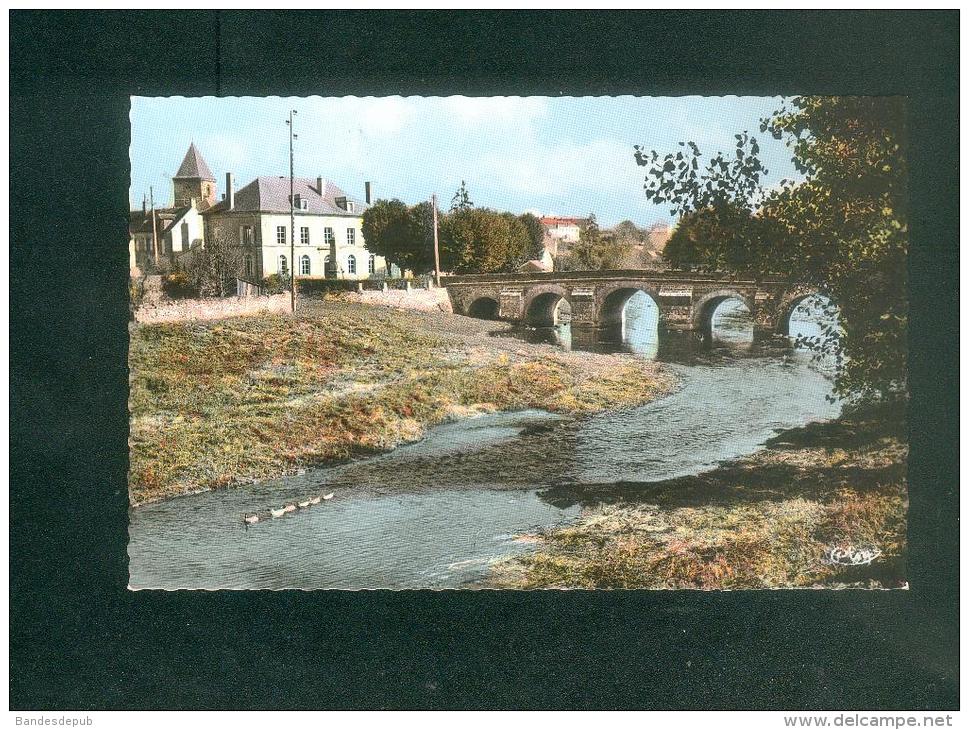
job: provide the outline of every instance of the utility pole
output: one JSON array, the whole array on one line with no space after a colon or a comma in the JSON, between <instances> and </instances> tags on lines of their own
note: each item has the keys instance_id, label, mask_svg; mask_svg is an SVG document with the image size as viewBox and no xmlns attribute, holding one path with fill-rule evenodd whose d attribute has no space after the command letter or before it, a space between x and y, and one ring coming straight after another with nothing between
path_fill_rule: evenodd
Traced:
<instances>
[{"instance_id":1,"label":"utility pole","mask_svg":"<svg viewBox=\"0 0 969 730\"><path fill-rule=\"evenodd\" d=\"M291 109L287 123L289 127L290 178L290 194L289 198L290 206L290 274L291 296L291 311L295 313L296 309L295 284L295 242L294 173L294 153L293 140L297 137L294 133L293 124L293 117L297 112Z\"/></svg>"},{"instance_id":2,"label":"utility pole","mask_svg":"<svg viewBox=\"0 0 969 730\"><path fill-rule=\"evenodd\" d=\"M157 230L155 209L153 195L153 186L150 186L150 200L152 224L152 234L153 254L155 266L157 267L159 263L159 256L157 236Z\"/></svg>"},{"instance_id":3,"label":"utility pole","mask_svg":"<svg viewBox=\"0 0 969 730\"><path fill-rule=\"evenodd\" d=\"M432 194L433 229L434 241L435 286L439 288L441 284L440 281L439 244L438 237L438 224L436 198L436 194Z\"/></svg>"}]
</instances>

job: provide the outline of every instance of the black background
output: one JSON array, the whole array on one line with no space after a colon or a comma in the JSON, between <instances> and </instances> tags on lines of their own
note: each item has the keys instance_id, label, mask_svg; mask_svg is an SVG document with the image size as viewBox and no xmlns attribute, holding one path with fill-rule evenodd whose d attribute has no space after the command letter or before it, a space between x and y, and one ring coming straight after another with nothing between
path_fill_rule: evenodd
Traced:
<instances>
[{"instance_id":1,"label":"black background","mask_svg":"<svg viewBox=\"0 0 969 730\"><path fill-rule=\"evenodd\" d=\"M958 706L958 14L954 12L316 13L71 13L11 12L10 487L11 708L155 708L711 708L940 709ZM127 212L130 95L444 95L449 94L906 94L912 98L911 348L910 591L648 592L130 592L126 590L127 344Z\"/></svg>"}]
</instances>

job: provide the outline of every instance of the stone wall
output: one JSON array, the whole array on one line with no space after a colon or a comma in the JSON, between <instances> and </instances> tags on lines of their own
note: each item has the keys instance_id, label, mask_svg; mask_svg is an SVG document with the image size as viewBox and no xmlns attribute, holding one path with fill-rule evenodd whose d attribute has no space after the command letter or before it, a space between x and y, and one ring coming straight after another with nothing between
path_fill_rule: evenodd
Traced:
<instances>
[{"instance_id":1,"label":"stone wall","mask_svg":"<svg viewBox=\"0 0 969 730\"><path fill-rule=\"evenodd\" d=\"M349 298L359 302L423 311L435 311L452 312L452 305L446 289L442 287L429 289L415 288L410 290L392 289L385 291L375 291L367 290L344 295Z\"/></svg>"},{"instance_id":2,"label":"stone wall","mask_svg":"<svg viewBox=\"0 0 969 730\"><path fill-rule=\"evenodd\" d=\"M154 323L220 319L228 317L262 314L286 314L290 312L290 294L285 292L276 295L257 297L231 297L219 299L203 299L181 300L156 306L144 306L134 311L135 320L140 323Z\"/></svg>"}]
</instances>

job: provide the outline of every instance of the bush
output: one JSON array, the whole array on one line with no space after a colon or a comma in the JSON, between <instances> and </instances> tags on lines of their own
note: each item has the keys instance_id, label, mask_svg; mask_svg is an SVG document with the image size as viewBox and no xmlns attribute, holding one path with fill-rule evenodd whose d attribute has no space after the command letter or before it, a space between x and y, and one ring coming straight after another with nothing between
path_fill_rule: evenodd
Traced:
<instances>
[{"instance_id":1,"label":"bush","mask_svg":"<svg viewBox=\"0 0 969 730\"><path fill-rule=\"evenodd\" d=\"M327 293L356 291L357 287L357 281L345 279L318 279L301 279L297 281L298 290L301 294L307 297L324 297Z\"/></svg>"},{"instance_id":2,"label":"bush","mask_svg":"<svg viewBox=\"0 0 969 730\"><path fill-rule=\"evenodd\" d=\"M197 298L199 295L199 290L187 272L183 271L176 271L163 277L162 282L162 287L165 294L172 299L178 299Z\"/></svg>"},{"instance_id":3,"label":"bush","mask_svg":"<svg viewBox=\"0 0 969 730\"><path fill-rule=\"evenodd\" d=\"M264 278L260 283L265 294L269 295L278 294L290 291L290 276L287 274L283 276L279 274L273 274ZM297 291L300 291L300 286L297 282Z\"/></svg>"}]
</instances>

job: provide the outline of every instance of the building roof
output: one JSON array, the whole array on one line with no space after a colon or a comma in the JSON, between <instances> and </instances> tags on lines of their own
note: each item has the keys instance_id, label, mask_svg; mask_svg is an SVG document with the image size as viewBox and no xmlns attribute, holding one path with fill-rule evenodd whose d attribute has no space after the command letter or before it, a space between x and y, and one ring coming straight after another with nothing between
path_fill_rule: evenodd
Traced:
<instances>
[{"instance_id":1,"label":"building roof","mask_svg":"<svg viewBox=\"0 0 969 730\"><path fill-rule=\"evenodd\" d=\"M525 261L518 269L519 272L532 272L551 271L552 269L545 261L537 259Z\"/></svg>"},{"instance_id":2,"label":"building roof","mask_svg":"<svg viewBox=\"0 0 969 730\"><path fill-rule=\"evenodd\" d=\"M359 215L368 207L358 199L347 195L343 190L330 181L323 180L322 191L318 189L317 179L294 178L294 194L307 202L307 209L296 209L301 214L338 215ZM251 212L289 213L290 182L288 177L259 177L235 192L233 211ZM224 199L204 212L207 214L228 211L227 201ZM354 203L354 209L352 213L337 205L337 198L344 198Z\"/></svg>"},{"instance_id":3,"label":"building roof","mask_svg":"<svg viewBox=\"0 0 969 730\"><path fill-rule=\"evenodd\" d=\"M586 218L565 217L553 216L545 216L540 219L543 224L547 226L560 225L573 225L580 226L588 222Z\"/></svg>"},{"instance_id":4,"label":"building roof","mask_svg":"<svg viewBox=\"0 0 969 730\"><path fill-rule=\"evenodd\" d=\"M191 209L191 205L178 208L161 208L155 209L157 234L160 236L172 229L185 215ZM132 235L140 233L144 234L152 233L152 218L150 209L146 210L130 210L129 217L129 233Z\"/></svg>"},{"instance_id":5,"label":"building roof","mask_svg":"<svg viewBox=\"0 0 969 730\"><path fill-rule=\"evenodd\" d=\"M174 178L197 178L212 181L216 180L208 166L193 142L190 146Z\"/></svg>"}]
</instances>

